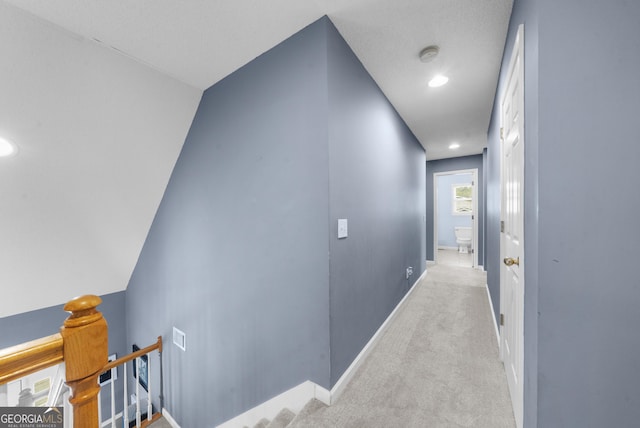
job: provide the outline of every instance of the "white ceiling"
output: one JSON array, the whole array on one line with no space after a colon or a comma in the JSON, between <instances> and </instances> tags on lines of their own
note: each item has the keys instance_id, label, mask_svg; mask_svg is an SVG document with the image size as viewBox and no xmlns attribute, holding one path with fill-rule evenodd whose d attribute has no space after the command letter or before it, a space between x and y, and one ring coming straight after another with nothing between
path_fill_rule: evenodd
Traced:
<instances>
[{"instance_id":1,"label":"white ceiling","mask_svg":"<svg viewBox=\"0 0 640 428\"><path fill-rule=\"evenodd\" d=\"M101 294L125 289L201 96L202 91L325 14L329 16L358 57L425 148L428 160L480 153L484 147L513 0L267 0L0 0L0 135L16 140L22 151L14 158L0 160L0 235L0 282L2 286L26 290L24 298L0 299L0 317L63 302L74 295L89 292ZM441 54L431 63L421 63L417 57L423 46L439 44ZM439 88L427 88L428 79L439 72L450 77L449 85ZM455 140L462 146L455 153L446 147Z\"/></svg>"},{"instance_id":2,"label":"white ceiling","mask_svg":"<svg viewBox=\"0 0 640 428\"><path fill-rule=\"evenodd\" d=\"M245 64L322 16L328 15L427 151L428 160L481 153L484 146L512 4L512 0L239 0L194 0L186 1L164 0L4 0L74 33L116 50L182 82L204 90ZM438 44L442 51L435 61L426 64L419 61L418 54L423 47ZM450 79L448 86L436 89L428 88L426 84L431 76L444 72ZM454 153L447 149L452 141L460 142L461 148Z\"/></svg>"}]
</instances>

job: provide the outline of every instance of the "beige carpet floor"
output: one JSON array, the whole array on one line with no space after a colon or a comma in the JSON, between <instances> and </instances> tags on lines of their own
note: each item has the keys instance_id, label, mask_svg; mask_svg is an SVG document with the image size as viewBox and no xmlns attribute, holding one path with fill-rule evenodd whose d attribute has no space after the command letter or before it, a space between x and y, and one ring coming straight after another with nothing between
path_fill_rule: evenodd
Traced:
<instances>
[{"instance_id":1,"label":"beige carpet floor","mask_svg":"<svg viewBox=\"0 0 640 428\"><path fill-rule=\"evenodd\" d=\"M309 416L290 426L300 428L312 427L325 428L379 428L474 427L485 428L515 427L503 364L499 360L496 336L485 289L486 277L482 272L470 268L437 265L428 267L428 272L371 354L336 403Z\"/></svg>"},{"instance_id":2,"label":"beige carpet floor","mask_svg":"<svg viewBox=\"0 0 640 428\"><path fill-rule=\"evenodd\" d=\"M496 336L485 288L486 275L476 269L442 265L428 267L428 273L416 287L407 302L336 403L329 407L317 406L312 413L299 415L287 428L446 428L471 427L478 428L514 428L515 424L503 366L499 360ZM153 428L170 428L165 420L152 424Z\"/></svg>"}]
</instances>

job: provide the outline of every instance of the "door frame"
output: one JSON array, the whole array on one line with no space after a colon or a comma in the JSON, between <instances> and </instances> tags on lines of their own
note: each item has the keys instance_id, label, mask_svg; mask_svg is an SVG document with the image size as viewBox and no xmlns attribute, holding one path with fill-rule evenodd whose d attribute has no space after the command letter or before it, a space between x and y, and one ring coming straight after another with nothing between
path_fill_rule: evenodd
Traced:
<instances>
[{"instance_id":1,"label":"door frame","mask_svg":"<svg viewBox=\"0 0 640 428\"><path fill-rule=\"evenodd\" d=\"M521 240L522 256L520 262L519 283L522 289L521 300L517 302L519 309L515 312L519 315L517 320L509 320L505 322L515 322L518 328L519 341L518 359L517 363L519 380L518 384L519 388L515 391L516 401L512 403L517 427L521 428L523 424L524 403L524 296L526 292L525 281L525 261L524 246L525 236L523 227ZM520 83L518 89L521 93L521 104L520 108L521 116L519 120L521 124L519 131L520 144L525 148L524 119L524 32L524 27L522 23L518 28L506 75L511 77L516 60L520 58L520 66L519 75ZM504 194L503 194L505 175L505 154L504 144L507 136L502 135L504 113L502 109L507 92L508 83L510 78L508 76L505 91L500 98L500 174L500 222L504 221L505 217ZM506 253L506 238L500 226L500 250L499 269L500 291L500 315L513 312L506 310L506 276L507 270L502 261L507 257L513 257ZM521 211L524 225L524 170L526 163L525 159L526 153L523 148L523 155L520 166L522 173L522 177L520 198L522 203ZM500 345L499 354L502 362L505 358L505 340L502 322L499 322Z\"/></svg>"},{"instance_id":2,"label":"door frame","mask_svg":"<svg viewBox=\"0 0 640 428\"><path fill-rule=\"evenodd\" d=\"M472 268L478 268L478 219L479 215L478 210L478 168L473 168L471 169L457 170L437 172L433 172L433 183L434 187L433 191L434 199L434 219L433 223L434 227L434 239L433 243L434 259L434 263L438 264L438 180L441 176L464 174L472 174L472 193L473 203L472 226L472 249L473 247L472 264Z\"/></svg>"}]
</instances>

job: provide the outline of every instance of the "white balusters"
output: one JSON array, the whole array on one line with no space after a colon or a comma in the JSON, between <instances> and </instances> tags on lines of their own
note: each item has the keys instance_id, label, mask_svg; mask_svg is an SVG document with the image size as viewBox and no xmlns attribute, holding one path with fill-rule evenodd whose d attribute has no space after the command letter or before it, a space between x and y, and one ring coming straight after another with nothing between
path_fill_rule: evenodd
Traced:
<instances>
[{"instance_id":1,"label":"white balusters","mask_svg":"<svg viewBox=\"0 0 640 428\"><path fill-rule=\"evenodd\" d=\"M124 424L123 423L124 428L129 426L128 403L128 393L127 370L127 364L126 361L123 365L124 381L123 379L124 384L124 388L123 411L123 418Z\"/></svg>"},{"instance_id":2,"label":"white balusters","mask_svg":"<svg viewBox=\"0 0 640 428\"><path fill-rule=\"evenodd\" d=\"M152 416L152 403L151 396L152 398L151 379L151 358L147 358L147 390L148 394L147 405L147 420L151 422Z\"/></svg>"},{"instance_id":3,"label":"white balusters","mask_svg":"<svg viewBox=\"0 0 640 428\"><path fill-rule=\"evenodd\" d=\"M113 375L115 370L117 374L117 367L112 369L111 370L111 380L110 384L111 400L111 428L116 428L116 418L115 393L115 380L117 376Z\"/></svg>"},{"instance_id":4,"label":"white balusters","mask_svg":"<svg viewBox=\"0 0 640 428\"><path fill-rule=\"evenodd\" d=\"M98 420L100 423L100 427L102 424L102 406L101 395L101 391L100 389L97 396L98 410Z\"/></svg>"},{"instance_id":5,"label":"white balusters","mask_svg":"<svg viewBox=\"0 0 640 428\"><path fill-rule=\"evenodd\" d=\"M70 402L71 390L67 388L63 393L64 420L64 428L72 428L74 420L73 417L73 408Z\"/></svg>"},{"instance_id":6,"label":"white balusters","mask_svg":"<svg viewBox=\"0 0 640 428\"><path fill-rule=\"evenodd\" d=\"M140 362L141 358L136 358L135 362L137 378L135 383L136 399L136 426L140 426L141 422L140 401L139 387L140 385L139 378L140 380Z\"/></svg>"},{"instance_id":7,"label":"white balusters","mask_svg":"<svg viewBox=\"0 0 640 428\"><path fill-rule=\"evenodd\" d=\"M145 349L146 354L139 355L133 360L130 355L121 359L129 361L121 362L123 381L123 397L122 401L123 409L122 413L116 413L116 391L115 380L118 367L112 369L110 387L111 398L110 403L111 408L110 419L103 421L103 416L108 417L109 413L102 407L101 398L103 390L98 393L98 415L101 428L118 428L123 427L128 428L133 421L136 427L140 427L143 422L145 423L153 421L153 411L152 373L150 353L161 348L161 341L159 337L157 345L153 345ZM129 374L127 368L129 362L136 365L131 366L135 375L132 380L135 384L134 389L130 393L129 383ZM135 398L134 402L129 403L129 393ZM160 392L162 379L160 380ZM157 386L154 381L153 386ZM146 388L146 392L141 389Z\"/></svg>"}]
</instances>

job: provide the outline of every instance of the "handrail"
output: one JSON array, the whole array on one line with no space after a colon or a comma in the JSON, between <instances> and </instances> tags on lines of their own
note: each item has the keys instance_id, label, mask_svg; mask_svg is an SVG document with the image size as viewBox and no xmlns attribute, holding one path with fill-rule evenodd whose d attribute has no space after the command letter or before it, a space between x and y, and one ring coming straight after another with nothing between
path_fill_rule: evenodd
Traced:
<instances>
[{"instance_id":1,"label":"handrail","mask_svg":"<svg viewBox=\"0 0 640 428\"><path fill-rule=\"evenodd\" d=\"M125 363L133 360L144 355L156 350L162 353L162 337L158 335L157 342L149 346L132 353L125 356L112 361L105 365L102 370L104 372L112 369Z\"/></svg>"},{"instance_id":2,"label":"handrail","mask_svg":"<svg viewBox=\"0 0 640 428\"><path fill-rule=\"evenodd\" d=\"M124 426L129 426L129 422L135 422L137 427L145 428L157 420L161 417L161 413L154 412L151 399L152 393L151 379L147 377L145 386L141 386L140 382L135 382L135 393L136 401L133 416L130 412L130 407L135 404L127 405L128 396L127 363L131 362L134 363L134 378L136 370L141 370L137 363L139 357L147 356L156 350L161 359L163 345L161 336L158 336L156 343L110 362L105 365L102 370L106 372L122 366L124 377L124 402L122 416L122 421ZM114 383L111 381L111 417L103 422L103 427L106 422L112 427L116 426L115 422L117 418L115 411L115 390ZM148 394L145 406L141 405L140 390L143 387L145 388ZM151 371L151 360L146 358L146 368L147 376ZM162 379L160 385L160 405L162 408ZM162 371L160 361L160 372Z\"/></svg>"},{"instance_id":3,"label":"handrail","mask_svg":"<svg viewBox=\"0 0 640 428\"><path fill-rule=\"evenodd\" d=\"M59 333L53 335L38 339L1 350L0 351L0 384L4 384L36 372L43 369L59 364L63 362L63 340L61 334Z\"/></svg>"},{"instance_id":4,"label":"handrail","mask_svg":"<svg viewBox=\"0 0 640 428\"><path fill-rule=\"evenodd\" d=\"M104 372L155 350L162 352L162 339L160 335L156 343L111 362L108 361L108 326L103 316L96 308L102 301L98 296L88 295L78 297L70 301L64 306L64 310L70 313L59 333L14 346L0 351L0 384L7 383L56 364L65 363L66 383L70 388L72 394L69 401L73 407L74 428L96 428L100 426L98 406L98 396L100 389L98 377ZM153 420L157 419L160 415L154 415ZM144 426L152 421L145 421Z\"/></svg>"}]
</instances>

